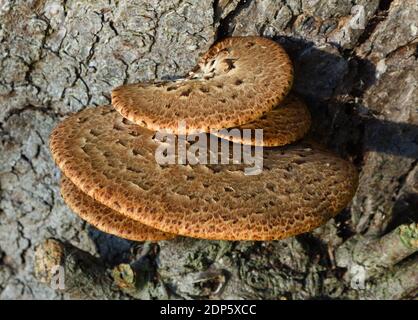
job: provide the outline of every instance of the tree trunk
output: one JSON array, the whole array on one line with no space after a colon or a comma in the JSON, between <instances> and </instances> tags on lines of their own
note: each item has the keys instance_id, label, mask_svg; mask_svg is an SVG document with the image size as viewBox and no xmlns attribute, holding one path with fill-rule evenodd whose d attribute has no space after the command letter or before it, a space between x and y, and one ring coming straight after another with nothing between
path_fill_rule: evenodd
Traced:
<instances>
[{"instance_id":1,"label":"tree trunk","mask_svg":"<svg viewBox=\"0 0 418 320\"><path fill-rule=\"evenodd\" d=\"M139 1L4 0L0 4L0 299L65 298L126 299L169 298L256 298L281 299L338 298L387 299L416 298L418 291L418 136L418 23L418 4L416 0L354 0L328 1L298 0ZM54 165L48 150L50 130L67 115L89 105L109 104L111 89L121 84L150 79L161 79L185 74L213 42L229 35L260 35L274 39L287 49L295 65L294 91L307 101L313 117L312 136L355 164L360 172L360 185L350 206L324 226L312 232L280 241L264 242L238 242L208 241L184 238L156 243L134 243L105 234L87 225L68 209L59 195L59 171ZM56 274L49 271L55 264L65 269L65 286L56 286Z\"/></svg>"}]
</instances>

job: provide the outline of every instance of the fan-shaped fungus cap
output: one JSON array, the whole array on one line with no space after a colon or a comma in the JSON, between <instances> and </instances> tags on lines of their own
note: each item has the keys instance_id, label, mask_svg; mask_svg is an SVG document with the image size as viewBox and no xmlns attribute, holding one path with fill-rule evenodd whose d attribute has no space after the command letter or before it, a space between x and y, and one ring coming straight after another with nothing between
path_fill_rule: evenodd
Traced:
<instances>
[{"instance_id":1,"label":"fan-shaped fungus cap","mask_svg":"<svg viewBox=\"0 0 418 320\"><path fill-rule=\"evenodd\" d=\"M136 241L156 241L174 238L175 236L147 226L129 218L101 204L81 191L67 178L64 175L61 179L61 195L68 206L84 220L98 229L104 232L123 238Z\"/></svg>"},{"instance_id":2,"label":"fan-shaped fungus cap","mask_svg":"<svg viewBox=\"0 0 418 320\"><path fill-rule=\"evenodd\" d=\"M244 175L245 164L207 165L159 165L155 159L155 153L161 142L154 139L154 133L142 127L126 123L119 113L107 106L87 109L69 117L56 127L51 136L50 145L54 159L64 174L84 192L98 201L128 217L165 232L200 238L224 240L271 240L284 238L314 229L324 223L344 208L351 199L357 186L357 172L351 164L328 152L309 145L299 144L281 148L265 149L263 154L264 168L259 175Z\"/></svg>"},{"instance_id":3,"label":"fan-shaped fungus cap","mask_svg":"<svg viewBox=\"0 0 418 320\"><path fill-rule=\"evenodd\" d=\"M221 129L240 125L255 120L281 102L287 94L291 87L293 79L293 69L290 59L282 47L274 41L259 37L232 37L221 41L211 47L203 56L193 70L186 78L169 81L124 85L113 90L112 95L112 106L126 118L139 125L145 126L154 131L167 130L178 134L178 121L185 121L187 133L196 132L207 132L211 129Z\"/></svg>"},{"instance_id":4,"label":"fan-shaped fungus cap","mask_svg":"<svg viewBox=\"0 0 418 320\"><path fill-rule=\"evenodd\" d=\"M309 130L311 123L311 118L309 110L304 102L293 94L289 94L282 103L271 111L267 112L261 118L234 128L230 128L226 133L222 130L215 134L219 137L238 143L253 145L270 147L287 145L301 139ZM263 139L260 141L255 140L255 129L263 129ZM244 134L244 130L249 130L250 135ZM231 135L228 133L236 133L239 135ZM230 130L232 129L237 129L239 130Z\"/></svg>"}]
</instances>

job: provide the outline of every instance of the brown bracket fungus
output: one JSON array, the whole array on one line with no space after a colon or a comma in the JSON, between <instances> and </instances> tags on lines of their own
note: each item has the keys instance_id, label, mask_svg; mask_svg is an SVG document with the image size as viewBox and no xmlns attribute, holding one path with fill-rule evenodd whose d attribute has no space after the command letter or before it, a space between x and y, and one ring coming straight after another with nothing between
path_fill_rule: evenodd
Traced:
<instances>
[{"instance_id":1,"label":"brown bracket fungus","mask_svg":"<svg viewBox=\"0 0 418 320\"><path fill-rule=\"evenodd\" d=\"M66 204L84 220L98 229L107 233L131 240L140 241L155 241L171 239L175 237L174 235L163 232L147 226L129 218L99 203L76 187L69 179L62 175L61 180L61 194Z\"/></svg>"},{"instance_id":2,"label":"brown bracket fungus","mask_svg":"<svg viewBox=\"0 0 418 320\"><path fill-rule=\"evenodd\" d=\"M238 129L239 136L222 133L222 130L217 132L216 135L222 138L238 143L263 146L267 147L282 146L295 142L305 136L309 129L311 124L311 118L309 110L304 102L293 94L289 94L281 104L261 117L251 122L244 124L232 129ZM259 145L255 138L254 129L263 129L263 139ZM250 136L244 135L243 130L249 128ZM234 132L229 129L228 133Z\"/></svg>"},{"instance_id":3,"label":"brown bracket fungus","mask_svg":"<svg viewBox=\"0 0 418 320\"><path fill-rule=\"evenodd\" d=\"M112 106L126 118L137 124L156 131L167 130L177 133L178 121L185 121L187 132L207 132L211 129L220 129L238 126L256 119L271 110L283 100L291 88L293 80L293 69L292 64L285 50L274 41L259 37L232 37L221 41L212 46L202 57L195 68L184 78L171 81L154 82L124 85L112 91Z\"/></svg>"},{"instance_id":4,"label":"brown bracket fungus","mask_svg":"<svg viewBox=\"0 0 418 320\"><path fill-rule=\"evenodd\" d=\"M193 166L177 164L162 166L155 162L155 151L161 143L155 139L152 131L128 122L110 106L93 108L88 108L67 118L55 128L51 136L50 145L54 159L62 171L77 187L97 201L130 218L157 229L170 233L193 237L224 240L275 240L306 232L320 226L344 208L351 199L357 186L357 172L352 164L320 148L302 143L280 148L264 149L264 164L262 172L257 175L244 175L242 164L210 165L197 164Z\"/></svg>"},{"instance_id":5,"label":"brown bracket fungus","mask_svg":"<svg viewBox=\"0 0 418 320\"><path fill-rule=\"evenodd\" d=\"M176 235L219 240L276 240L309 231L323 224L346 206L357 188L358 173L352 164L307 141L292 145L286 145L302 138L309 129L311 118L306 105L292 94L286 97L293 82L293 70L289 58L283 49L273 41L258 37L238 37L226 39L212 46L186 78L170 81L125 85L112 91L112 106L89 108L72 115L59 124L51 134L50 147L55 161L63 173L62 191L65 202L84 219L104 231L135 240L151 240L166 239ZM240 132L263 129L263 140L258 141L252 137L233 138L221 132L217 134L232 141L219 142L217 137L203 133L203 137L211 137L209 146L202 142L204 157L222 158L224 150L212 150L213 138L217 147L224 145L238 147L241 159L247 150L261 150L259 173L247 175L246 164L234 159L221 163L180 161L180 154L177 149L172 155L175 161L169 164L157 162L156 154L168 141L160 139L154 130L160 130L181 133L178 121L184 121L186 133L207 132L231 127ZM175 136L173 146L178 146L183 139ZM197 142L185 141L188 147L201 143Z\"/></svg>"}]
</instances>

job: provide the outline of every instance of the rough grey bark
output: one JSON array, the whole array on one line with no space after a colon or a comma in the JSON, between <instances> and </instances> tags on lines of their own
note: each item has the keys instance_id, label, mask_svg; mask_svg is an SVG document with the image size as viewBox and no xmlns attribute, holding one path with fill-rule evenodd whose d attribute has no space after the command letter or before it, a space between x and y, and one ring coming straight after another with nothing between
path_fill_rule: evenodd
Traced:
<instances>
[{"instance_id":1,"label":"rough grey bark","mask_svg":"<svg viewBox=\"0 0 418 320\"><path fill-rule=\"evenodd\" d=\"M0 0L0 299L67 298L77 297L77 281L99 270L107 280L99 285L92 280L88 296L96 298L268 298L272 299L343 298L412 298L417 296L418 288L416 244L418 212L418 61L418 3L414 0L350 0L330 1L305 0L133 1L110 1ZM48 137L53 126L65 116L86 106L108 103L110 90L117 85L148 79L161 79L184 74L213 42L227 35L261 35L272 38L284 45L290 54L296 69L295 91L308 101L314 120L312 135L357 165L360 171L360 186L350 206L327 224L311 233L284 240L264 243L208 241L181 238L156 244L134 243L101 233L85 224L65 206L58 192L59 173L52 161L48 149ZM66 267L68 280L76 274L73 261L66 258L66 252L85 251L86 265L71 284L72 290L53 290L45 277L34 271L49 255L35 254L35 246L41 254L51 244L62 254L60 263ZM366 248L382 248L394 258L381 261L374 255L364 255ZM366 272L364 286L355 284L352 265L360 266ZM408 230L408 242L401 230Z\"/></svg>"}]
</instances>

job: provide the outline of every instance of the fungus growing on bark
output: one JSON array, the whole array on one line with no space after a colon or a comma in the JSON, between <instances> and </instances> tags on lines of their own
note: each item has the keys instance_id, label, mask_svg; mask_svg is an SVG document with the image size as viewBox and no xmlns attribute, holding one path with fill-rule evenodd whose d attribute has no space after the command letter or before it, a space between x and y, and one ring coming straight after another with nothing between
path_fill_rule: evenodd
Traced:
<instances>
[{"instance_id":1,"label":"fungus growing on bark","mask_svg":"<svg viewBox=\"0 0 418 320\"><path fill-rule=\"evenodd\" d=\"M66 204L84 220L98 229L104 232L131 240L140 241L156 241L174 238L174 235L168 234L147 226L129 218L101 204L81 191L67 178L64 175L61 179L61 194Z\"/></svg>"},{"instance_id":2,"label":"fungus growing on bark","mask_svg":"<svg viewBox=\"0 0 418 320\"><path fill-rule=\"evenodd\" d=\"M311 230L324 223L344 208L351 199L357 186L357 174L355 168L348 162L313 145L301 143L281 148L265 149L263 155L264 167L259 175L244 175L243 164L194 165L174 164L163 167L157 164L154 157L155 151L161 142L155 140L153 132L137 125L125 123L123 117L109 106L86 109L67 118L57 126L51 136L50 144L54 159L65 175L84 192L99 202L128 217L152 227L170 233L199 238L230 240L267 240L280 239Z\"/></svg>"},{"instance_id":3,"label":"fungus growing on bark","mask_svg":"<svg viewBox=\"0 0 418 320\"><path fill-rule=\"evenodd\" d=\"M112 90L112 106L126 118L139 125L147 127L151 130L169 130L177 134L178 121L185 121L187 132L207 132L211 129L221 129L240 125L254 120L271 110L283 100L291 88L293 80L293 68L290 60L284 49L275 42L265 38L257 37L232 37L221 41L212 46L201 58L194 69L184 78L174 80L124 85Z\"/></svg>"},{"instance_id":4,"label":"fungus growing on bark","mask_svg":"<svg viewBox=\"0 0 418 320\"><path fill-rule=\"evenodd\" d=\"M289 94L281 104L261 117L253 121L234 128L228 129L226 133L222 133L222 130L218 131L215 135L234 142L253 145L258 145L254 135L256 129L263 129L263 139L260 145L267 147L283 146L301 139L309 130L311 123L311 117L308 108L304 102L293 94ZM237 135L230 135L235 132ZM248 129L246 134L244 129Z\"/></svg>"},{"instance_id":5,"label":"fungus growing on bark","mask_svg":"<svg viewBox=\"0 0 418 320\"><path fill-rule=\"evenodd\" d=\"M303 137L310 125L310 115L305 104L293 95L285 99L293 80L292 66L286 52L272 40L256 37L238 37L225 39L211 47L188 77L182 80L128 85L114 90L112 94L113 105L88 108L70 116L59 124L51 133L50 147L55 161L65 176L62 190L68 204L85 219L105 231L127 237L148 240L176 235L219 240L276 240L309 231L323 224L345 207L353 196L357 186L357 172L352 164L314 144L306 141L284 146ZM262 164L257 173L247 174L246 163L229 159L225 162L211 161L223 157L223 149L214 151L203 143L203 151L210 161L192 163L188 157L185 161L178 150L172 153L172 163L164 164L157 161L156 152L166 144L154 130L162 129L179 133L178 124L180 120L185 122L187 133L234 127L240 131L247 129L265 129L264 138L259 144L256 140L241 138L225 144L239 147L239 160L245 158L246 152L262 148L262 153L257 155ZM178 146L183 137L174 136L172 144ZM260 146L282 146L274 148L264 148ZM140 233L148 227L149 233ZM185 142L189 147L197 144Z\"/></svg>"}]
</instances>

